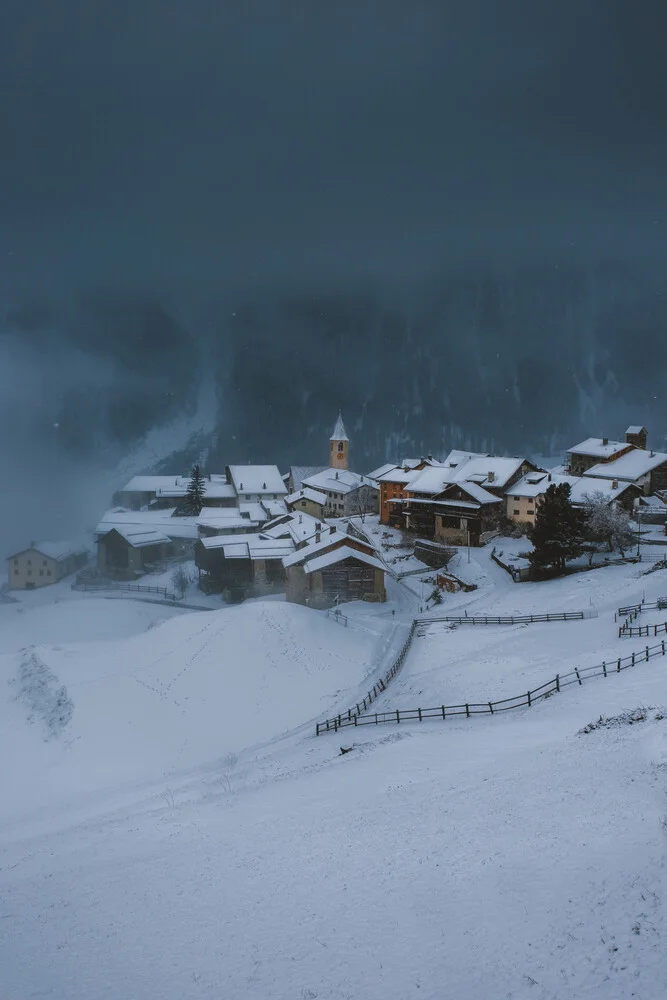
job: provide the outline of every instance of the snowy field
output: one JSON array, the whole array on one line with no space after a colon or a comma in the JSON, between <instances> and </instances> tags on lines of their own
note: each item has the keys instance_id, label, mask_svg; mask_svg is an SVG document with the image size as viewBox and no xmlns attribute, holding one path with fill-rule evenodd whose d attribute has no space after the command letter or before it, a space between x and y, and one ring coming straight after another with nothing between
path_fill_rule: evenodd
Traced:
<instances>
[{"instance_id":1,"label":"snowy field","mask_svg":"<svg viewBox=\"0 0 667 1000\"><path fill-rule=\"evenodd\" d=\"M315 739L311 720L342 706L391 651L395 636L414 613L415 596L391 581L389 606L348 606L348 629L317 613L278 602L254 602L220 611L183 613L155 605L93 599L1 606L0 750L5 761L0 792L0 995L3 1000L121 998L293 998L299 1000L532 998L536 1000L657 1000L666 996L667 656L564 692L529 709L494 717L359 729ZM516 584L483 551L457 557L479 585L473 593L451 595L432 613L507 614L581 609L594 616L582 621L525 626L428 628L377 708L513 694L562 670L641 648L643 639L616 639L615 607L667 595L667 570L641 577L642 566L611 567L542 584ZM641 705L645 719L580 731L599 716L616 717ZM662 620L662 612L646 612L642 624Z\"/></svg>"}]
</instances>

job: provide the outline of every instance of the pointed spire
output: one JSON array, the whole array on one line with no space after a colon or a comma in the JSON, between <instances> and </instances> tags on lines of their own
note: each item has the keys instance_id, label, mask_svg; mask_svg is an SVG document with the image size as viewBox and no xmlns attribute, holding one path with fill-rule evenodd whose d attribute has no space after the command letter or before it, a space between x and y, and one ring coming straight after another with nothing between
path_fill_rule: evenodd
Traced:
<instances>
[{"instance_id":1,"label":"pointed spire","mask_svg":"<svg viewBox=\"0 0 667 1000\"><path fill-rule=\"evenodd\" d=\"M349 441L344 425L341 410L339 413L330 441Z\"/></svg>"}]
</instances>

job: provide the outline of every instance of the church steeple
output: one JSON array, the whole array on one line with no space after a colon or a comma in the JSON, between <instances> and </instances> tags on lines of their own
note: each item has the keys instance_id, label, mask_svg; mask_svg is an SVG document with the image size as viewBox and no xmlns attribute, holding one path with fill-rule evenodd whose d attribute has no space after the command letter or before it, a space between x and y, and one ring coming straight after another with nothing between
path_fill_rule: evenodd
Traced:
<instances>
[{"instance_id":1,"label":"church steeple","mask_svg":"<svg viewBox=\"0 0 667 1000\"><path fill-rule=\"evenodd\" d=\"M348 463L349 441L344 425L341 412L340 411L330 440L330 467L337 469L348 469Z\"/></svg>"}]
</instances>

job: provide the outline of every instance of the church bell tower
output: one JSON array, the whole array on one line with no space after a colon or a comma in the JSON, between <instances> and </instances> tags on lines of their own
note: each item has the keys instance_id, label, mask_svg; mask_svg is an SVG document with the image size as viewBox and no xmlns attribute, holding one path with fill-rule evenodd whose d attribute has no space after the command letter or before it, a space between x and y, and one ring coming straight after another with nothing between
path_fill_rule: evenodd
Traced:
<instances>
[{"instance_id":1,"label":"church bell tower","mask_svg":"<svg viewBox=\"0 0 667 1000\"><path fill-rule=\"evenodd\" d=\"M349 440L343 422L342 415L339 411L339 415L330 440L330 467L336 469L348 469Z\"/></svg>"}]
</instances>

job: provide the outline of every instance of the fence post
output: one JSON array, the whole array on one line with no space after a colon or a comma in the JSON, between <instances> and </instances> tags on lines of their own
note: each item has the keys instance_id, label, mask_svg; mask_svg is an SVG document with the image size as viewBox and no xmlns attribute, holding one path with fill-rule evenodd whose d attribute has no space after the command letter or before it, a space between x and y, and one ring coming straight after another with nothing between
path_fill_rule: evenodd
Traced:
<instances>
[{"instance_id":1,"label":"fence post","mask_svg":"<svg viewBox=\"0 0 667 1000\"><path fill-rule=\"evenodd\" d=\"M635 652L633 652L632 655L631 661L631 665L634 666L635 664Z\"/></svg>"},{"instance_id":2,"label":"fence post","mask_svg":"<svg viewBox=\"0 0 667 1000\"><path fill-rule=\"evenodd\" d=\"M649 653L649 648L647 644L646 649L646 660L647 662L650 658Z\"/></svg>"},{"instance_id":3,"label":"fence post","mask_svg":"<svg viewBox=\"0 0 667 1000\"><path fill-rule=\"evenodd\" d=\"M466 710L466 717L469 718L470 716L469 706L467 702L465 706Z\"/></svg>"},{"instance_id":4,"label":"fence post","mask_svg":"<svg viewBox=\"0 0 667 1000\"><path fill-rule=\"evenodd\" d=\"M358 716L355 715L354 718L354 722L355 728L358 724Z\"/></svg>"},{"instance_id":5,"label":"fence post","mask_svg":"<svg viewBox=\"0 0 667 1000\"><path fill-rule=\"evenodd\" d=\"M664 657L665 653L665 640L662 640L661 647L662 645L662 654Z\"/></svg>"},{"instance_id":6,"label":"fence post","mask_svg":"<svg viewBox=\"0 0 667 1000\"><path fill-rule=\"evenodd\" d=\"M418 708L418 718L421 723L422 720L422 712L421 708Z\"/></svg>"},{"instance_id":7,"label":"fence post","mask_svg":"<svg viewBox=\"0 0 667 1000\"><path fill-rule=\"evenodd\" d=\"M442 705L442 717L444 721L446 716L445 713L445 707L446 706ZM664 646L664 643L663 644Z\"/></svg>"},{"instance_id":8,"label":"fence post","mask_svg":"<svg viewBox=\"0 0 667 1000\"><path fill-rule=\"evenodd\" d=\"M398 708L396 711L396 718L397 724L400 723L400 714Z\"/></svg>"},{"instance_id":9,"label":"fence post","mask_svg":"<svg viewBox=\"0 0 667 1000\"><path fill-rule=\"evenodd\" d=\"M579 685L583 684L582 683L579 673L578 668L575 667L575 674L576 674Z\"/></svg>"},{"instance_id":10,"label":"fence post","mask_svg":"<svg viewBox=\"0 0 667 1000\"><path fill-rule=\"evenodd\" d=\"M489 702L489 709L491 714L493 714L493 706L492 702Z\"/></svg>"},{"instance_id":11,"label":"fence post","mask_svg":"<svg viewBox=\"0 0 667 1000\"><path fill-rule=\"evenodd\" d=\"M602 664L604 678L605 677L607 676L606 663L604 660Z\"/></svg>"},{"instance_id":12,"label":"fence post","mask_svg":"<svg viewBox=\"0 0 667 1000\"><path fill-rule=\"evenodd\" d=\"M555 679L556 685L556 691L560 693L560 679L559 674L557 674Z\"/></svg>"},{"instance_id":13,"label":"fence post","mask_svg":"<svg viewBox=\"0 0 667 1000\"><path fill-rule=\"evenodd\" d=\"M527 703L528 707L531 707L531 694L530 689L527 693Z\"/></svg>"},{"instance_id":14,"label":"fence post","mask_svg":"<svg viewBox=\"0 0 667 1000\"><path fill-rule=\"evenodd\" d=\"M617 664L617 672L620 672L621 668L621 659L619 656Z\"/></svg>"},{"instance_id":15,"label":"fence post","mask_svg":"<svg viewBox=\"0 0 667 1000\"><path fill-rule=\"evenodd\" d=\"M316 736L319 736L319 730L320 724L318 723L316 723Z\"/></svg>"},{"instance_id":16,"label":"fence post","mask_svg":"<svg viewBox=\"0 0 667 1000\"><path fill-rule=\"evenodd\" d=\"M375 723L377 726L378 722L378 716L376 712L375 714Z\"/></svg>"}]
</instances>

